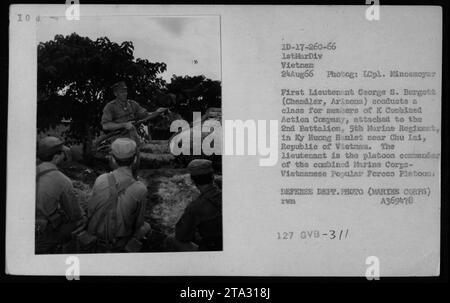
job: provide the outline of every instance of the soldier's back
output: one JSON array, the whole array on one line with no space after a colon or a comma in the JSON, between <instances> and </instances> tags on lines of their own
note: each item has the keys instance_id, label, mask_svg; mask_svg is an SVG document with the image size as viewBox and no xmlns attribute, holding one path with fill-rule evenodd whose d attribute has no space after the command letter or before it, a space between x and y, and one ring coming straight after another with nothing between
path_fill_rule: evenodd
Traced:
<instances>
[{"instance_id":1,"label":"soldier's back","mask_svg":"<svg viewBox=\"0 0 450 303\"><path fill-rule=\"evenodd\" d=\"M199 198L192 202L192 211L199 217L199 222L197 227L201 238L201 242L199 246L199 250L222 250L222 192L217 187L213 185L206 190Z\"/></svg>"}]
</instances>

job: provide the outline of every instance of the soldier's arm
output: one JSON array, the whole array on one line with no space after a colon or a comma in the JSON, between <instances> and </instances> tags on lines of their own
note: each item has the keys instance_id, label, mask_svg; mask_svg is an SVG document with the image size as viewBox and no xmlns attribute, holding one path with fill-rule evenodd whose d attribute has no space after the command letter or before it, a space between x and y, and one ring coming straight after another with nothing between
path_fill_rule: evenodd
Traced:
<instances>
[{"instance_id":1,"label":"soldier's arm","mask_svg":"<svg viewBox=\"0 0 450 303\"><path fill-rule=\"evenodd\" d=\"M68 217L70 221L77 221L81 219L82 219L85 214L76 198L73 186L69 181L64 187L61 196L61 201L60 199L62 209Z\"/></svg>"},{"instance_id":2,"label":"soldier's arm","mask_svg":"<svg viewBox=\"0 0 450 303\"><path fill-rule=\"evenodd\" d=\"M153 112L149 112L144 108L141 106L136 102L134 102L135 111L135 115L139 120L146 119L152 120L152 119L156 118L162 114L163 112L167 111L167 108L159 108L155 111Z\"/></svg>"},{"instance_id":3,"label":"soldier's arm","mask_svg":"<svg viewBox=\"0 0 450 303\"><path fill-rule=\"evenodd\" d=\"M107 193L103 195L109 195L109 191L101 190L100 189L100 185L106 177L105 173L101 175L96 179L92 189L92 192L87 202L87 216L89 220L92 218L96 210L98 203L104 199L104 197L100 194Z\"/></svg>"},{"instance_id":4,"label":"soldier's arm","mask_svg":"<svg viewBox=\"0 0 450 303\"><path fill-rule=\"evenodd\" d=\"M138 202L137 216L135 226L135 231L134 236L138 238L140 238L139 232L144 223L144 217L146 209L147 191L147 190L140 192L140 196Z\"/></svg>"},{"instance_id":5,"label":"soldier's arm","mask_svg":"<svg viewBox=\"0 0 450 303\"><path fill-rule=\"evenodd\" d=\"M138 103L134 101L133 100L133 104L134 114L137 119L137 120L141 120L146 118L149 116L149 112L143 107Z\"/></svg>"},{"instance_id":6,"label":"soldier's arm","mask_svg":"<svg viewBox=\"0 0 450 303\"><path fill-rule=\"evenodd\" d=\"M185 242L189 242L193 240L195 235L196 227L197 221L196 223L196 218L190 207L188 206L184 212L182 216L178 222L177 222L175 230L175 237L178 241Z\"/></svg>"}]
</instances>

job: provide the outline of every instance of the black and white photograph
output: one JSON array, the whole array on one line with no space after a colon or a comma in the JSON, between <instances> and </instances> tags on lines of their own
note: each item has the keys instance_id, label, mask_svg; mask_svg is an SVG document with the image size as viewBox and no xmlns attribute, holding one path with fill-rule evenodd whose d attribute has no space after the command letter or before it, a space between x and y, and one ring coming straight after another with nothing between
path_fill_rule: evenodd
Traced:
<instances>
[{"instance_id":1,"label":"black and white photograph","mask_svg":"<svg viewBox=\"0 0 450 303\"><path fill-rule=\"evenodd\" d=\"M443 253L447 207L441 192L446 186L441 176L444 157L443 122L446 74L442 69L445 58L443 9L438 5L395 6L375 3L354 5L100 5L62 3L58 5L13 5L10 9L6 217L5 261L8 274L58 276L70 280L93 276L204 277L208 277L354 278L370 282L395 277L440 278L448 258ZM207 300L250 297L268 300L272 293L268 287L231 290L207 288L203 292L189 284L179 288L175 297Z\"/></svg>"},{"instance_id":2,"label":"black and white photograph","mask_svg":"<svg viewBox=\"0 0 450 303\"><path fill-rule=\"evenodd\" d=\"M172 152L171 144L179 145L177 137L184 137L189 145L197 126L208 120L221 124L220 16L137 16L103 17L85 17L80 22L71 22L62 17L53 17L42 20L37 27L37 110L35 254L50 254L205 251L222 251L222 166L220 153L193 153L193 144L182 153ZM175 129L170 125L177 120L185 121L186 127ZM202 139L211 131L200 131Z\"/></svg>"}]
</instances>

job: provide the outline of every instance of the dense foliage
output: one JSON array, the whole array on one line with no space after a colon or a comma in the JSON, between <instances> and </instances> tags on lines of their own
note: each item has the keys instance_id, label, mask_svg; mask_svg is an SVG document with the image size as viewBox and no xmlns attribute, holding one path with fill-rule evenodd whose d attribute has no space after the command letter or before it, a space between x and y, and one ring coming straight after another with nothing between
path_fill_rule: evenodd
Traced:
<instances>
[{"instance_id":1,"label":"dense foliage","mask_svg":"<svg viewBox=\"0 0 450 303\"><path fill-rule=\"evenodd\" d=\"M171 83L167 84L160 76L166 69L166 64L162 62L150 62L146 59L134 58L134 47L132 42L126 41L119 44L111 41L105 37L94 40L74 34L66 36L58 35L52 40L38 44L38 108L37 126L40 131L59 125L63 121L70 121L66 136L71 142L82 142L90 139L101 131L100 121L103 107L114 98L110 89L111 84L121 80L127 82L129 98L135 100L150 111L164 105L188 120L192 118L192 111L197 110L203 111L210 107L220 107L221 100L220 93L220 82L207 79L203 76L179 76L173 75Z\"/></svg>"}]
</instances>

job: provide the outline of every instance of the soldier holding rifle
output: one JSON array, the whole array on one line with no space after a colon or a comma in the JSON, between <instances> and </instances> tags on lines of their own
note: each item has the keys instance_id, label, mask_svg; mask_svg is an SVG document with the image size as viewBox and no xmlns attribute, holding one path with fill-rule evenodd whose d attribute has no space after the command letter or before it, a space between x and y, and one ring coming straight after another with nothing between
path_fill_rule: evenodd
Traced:
<instances>
[{"instance_id":1,"label":"soldier holding rifle","mask_svg":"<svg viewBox=\"0 0 450 303\"><path fill-rule=\"evenodd\" d=\"M127 99L127 87L125 82L121 81L116 83L111 87L116 98L104 107L101 123L104 130L108 132L119 130L125 130L123 136L133 139L138 145L141 144L139 136L133 122L144 119L152 120L168 110L167 108L159 108L154 112L149 113L146 109L142 107L135 101Z\"/></svg>"}]
</instances>

